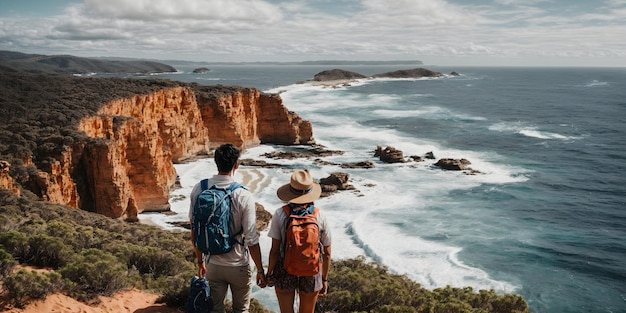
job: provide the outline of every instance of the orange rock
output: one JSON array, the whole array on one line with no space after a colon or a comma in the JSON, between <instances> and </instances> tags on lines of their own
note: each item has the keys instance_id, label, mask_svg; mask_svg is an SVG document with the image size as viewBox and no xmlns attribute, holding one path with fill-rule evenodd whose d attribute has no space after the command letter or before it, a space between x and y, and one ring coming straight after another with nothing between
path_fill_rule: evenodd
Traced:
<instances>
[{"instance_id":1,"label":"orange rock","mask_svg":"<svg viewBox=\"0 0 626 313\"><path fill-rule=\"evenodd\" d=\"M233 94L215 99L210 98L200 100L199 104L204 124L209 131L211 146L217 146L223 143L232 143L243 148L257 145L261 143L290 144L310 144L314 143L311 123L300 118L296 113L288 111L284 106L279 95L262 93L258 90L249 88L243 88Z\"/></svg>"},{"instance_id":2,"label":"orange rock","mask_svg":"<svg viewBox=\"0 0 626 313\"><path fill-rule=\"evenodd\" d=\"M138 213L146 211L169 211L169 188L176 183L176 173L173 163L182 159L209 152L210 148L225 143L232 143L242 148L255 146L261 143L292 144L314 144L311 122L301 119L296 113L286 110L279 95L270 95L251 88L237 88L213 97L204 97L198 102L192 89L185 87L172 87L149 94L114 100L102 107L95 115L83 119L78 127L90 138L84 142L76 143L40 173L35 180L38 193L45 200L91 211L115 218L136 219ZM0 181L3 185L9 182Z\"/></svg>"},{"instance_id":3,"label":"orange rock","mask_svg":"<svg viewBox=\"0 0 626 313\"><path fill-rule=\"evenodd\" d=\"M13 179L9 174L10 166L11 166L9 162L2 160L0 160L0 188L11 190L11 192L17 195L20 195L20 191L19 189L15 187Z\"/></svg>"}]
</instances>

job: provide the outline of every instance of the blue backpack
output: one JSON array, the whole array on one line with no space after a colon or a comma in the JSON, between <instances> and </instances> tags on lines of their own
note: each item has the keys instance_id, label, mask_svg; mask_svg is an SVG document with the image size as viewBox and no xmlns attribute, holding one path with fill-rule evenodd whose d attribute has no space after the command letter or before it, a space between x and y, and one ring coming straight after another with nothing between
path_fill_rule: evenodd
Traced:
<instances>
[{"instance_id":1,"label":"blue backpack","mask_svg":"<svg viewBox=\"0 0 626 313\"><path fill-rule=\"evenodd\" d=\"M194 276L191 281L190 294L187 303L187 313L210 313L213 309L213 300L211 296L210 289L208 281L204 278L199 278L198 276Z\"/></svg>"},{"instance_id":2,"label":"blue backpack","mask_svg":"<svg viewBox=\"0 0 626 313\"><path fill-rule=\"evenodd\" d=\"M195 244L204 255L217 255L226 253L232 250L235 243L243 245L243 242L239 242L234 238L243 232L243 226L236 234L231 234L230 223L231 225L231 194L236 188L246 188L240 184L234 181L227 189L220 188L215 185L208 188L208 178L201 181L201 191L196 199L192 217L193 223L192 227L195 236L194 241Z\"/></svg>"}]
</instances>

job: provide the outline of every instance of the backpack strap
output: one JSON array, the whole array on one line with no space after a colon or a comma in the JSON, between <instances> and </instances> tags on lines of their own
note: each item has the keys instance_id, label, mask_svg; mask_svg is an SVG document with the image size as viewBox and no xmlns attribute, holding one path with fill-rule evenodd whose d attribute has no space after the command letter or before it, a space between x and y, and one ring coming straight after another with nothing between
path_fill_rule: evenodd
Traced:
<instances>
[{"instance_id":1,"label":"backpack strap","mask_svg":"<svg viewBox=\"0 0 626 313\"><path fill-rule=\"evenodd\" d=\"M232 182L228 188L229 192L229 194L233 192L238 188L242 188L247 190L247 188L238 182L234 181L235 182Z\"/></svg>"},{"instance_id":2,"label":"backpack strap","mask_svg":"<svg viewBox=\"0 0 626 313\"><path fill-rule=\"evenodd\" d=\"M236 189L241 188L248 190L247 189L246 187L235 181L234 180L226 190L226 196L231 198L231 205L233 202L232 194ZM243 225L242 225L240 230L236 233L232 235L233 241L243 246L245 246L245 238L241 238L243 239L241 242L236 239L236 237L242 234L243 234Z\"/></svg>"},{"instance_id":3,"label":"backpack strap","mask_svg":"<svg viewBox=\"0 0 626 313\"><path fill-rule=\"evenodd\" d=\"M282 208L285 213L286 217L289 218L291 214L291 211L288 205L284 205Z\"/></svg>"},{"instance_id":4,"label":"backpack strap","mask_svg":"<svg viewBox=\"0 0 626 313\"><path fill-rule=\"evenodd\" d=\"M285 214L285 221L284 226L281 243L280 250L279 249L280 257L280 263L284 262L285 253L286 245L286 237L288 228L291 221L290 222L291 216L291 210L288 205L283 205L285 206L282 206L283 211Z\"/></svg>"},{"instance_id":5,"label":"backpack strap","mask_svg":"<svg viewBox=\"0 0 626 313\"><path fill-rule=\"evenodd\" d=\"M208 179L202 179L200 182L201 192L209 189L208 183ZM209 262L208 261L210 258L210 254L208 255L204 255L206 254L202 253L202 257L203 261ZM195 219L195 215L194 213L194 217Z\"/></svg>"},{"instance_id":6,"label":"backpack strap","mask_svg":"<svg viewBox=\"0 0 626 313\"><path fill-rule=\"evenodd\" d=\"M201 191L208 190L209 188L208 183L208 179L202 179L200 183L201 187Z\"/></svg>"}]
</instances>

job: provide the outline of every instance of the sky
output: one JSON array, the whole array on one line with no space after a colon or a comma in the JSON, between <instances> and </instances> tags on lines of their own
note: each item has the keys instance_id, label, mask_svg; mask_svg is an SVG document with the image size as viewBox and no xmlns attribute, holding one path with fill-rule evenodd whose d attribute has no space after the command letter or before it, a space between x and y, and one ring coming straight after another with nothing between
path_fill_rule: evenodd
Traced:
<instances>
[{"instance_id":1,"label":"sky","mask_svg":"<svg viewBox=\"0 0 626 313\"><path fill-rule=\"evenodd\" d=\"M86 57L122 57L163 60L180 60L210 62L304 61L315 60L419 60L428 65L479 66L593 66L626 67L626 0L223 0L0 0L0 50L6 50L47 55L64 54Z\"/></svg>"}]
</instances>

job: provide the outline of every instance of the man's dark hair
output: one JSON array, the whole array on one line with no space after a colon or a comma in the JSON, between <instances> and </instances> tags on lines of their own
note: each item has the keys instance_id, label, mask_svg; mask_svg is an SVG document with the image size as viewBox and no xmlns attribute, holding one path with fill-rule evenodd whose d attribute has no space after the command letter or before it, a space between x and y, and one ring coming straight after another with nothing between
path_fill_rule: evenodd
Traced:
<instances>
[{"instance_id":1,"label":"man's dark hair","mask_svg":"<svg viewBox=\"0 0 626 313\"><path fill-rule=\"evenodd\" d=\"M216 149L214 153L214 157L218 170L218 172L222 173L226 173L230 172L233 168L240 155L240 152L238 148L231 144L223 144Z\"/></svg>"}]
</instances>

